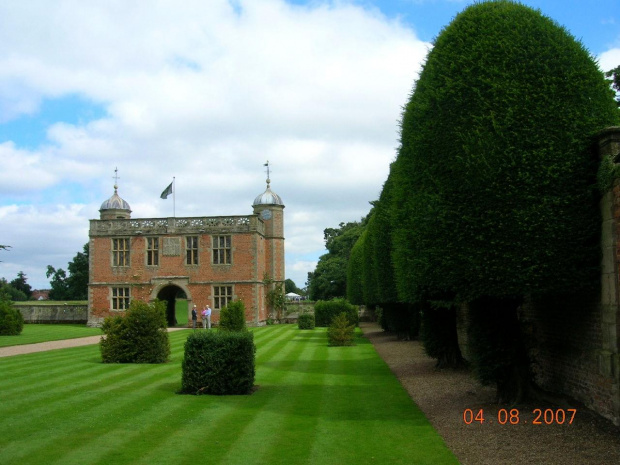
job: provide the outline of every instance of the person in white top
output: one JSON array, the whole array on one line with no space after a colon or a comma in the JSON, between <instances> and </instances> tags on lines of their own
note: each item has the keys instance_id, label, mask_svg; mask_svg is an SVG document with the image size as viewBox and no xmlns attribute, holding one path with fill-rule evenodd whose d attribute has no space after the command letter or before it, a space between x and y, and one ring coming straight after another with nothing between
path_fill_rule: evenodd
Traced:
<instances>
[{"instance_id":1,"label":"person in white top","mask_svg":"<svg viewBox=\"0 0 620 465\"><path fill-rule=\"evenodd\" d=\"M208 304L202 311L202 317L203 329L211 329L211 310Z\"/></svg>"}]
</instances>

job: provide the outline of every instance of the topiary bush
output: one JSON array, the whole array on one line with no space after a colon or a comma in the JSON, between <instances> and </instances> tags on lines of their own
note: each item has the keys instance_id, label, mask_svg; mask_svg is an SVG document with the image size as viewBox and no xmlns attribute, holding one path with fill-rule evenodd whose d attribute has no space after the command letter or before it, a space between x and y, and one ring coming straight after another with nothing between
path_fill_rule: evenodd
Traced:
<instances>
[{"instance_id":1,"label":"topiary bush","mask_svg":"<svg viewBox=\"0 0 620 465\"><path fill-rule=\"evenodd\" d=\"M298 328L301 329L306 329L310 330L315 329L315 317L313 314L309 313L303 313L305 314L300 314L298 317Z\"/></svg>"},{"instance_id":2,"label":"topiary bush","mask_svg":"<svg viewBox=\"0 0 620 465\"><path fill-rule=\"evenodd\" d=\"M328 341L328 346L349 346L353 345L355 326L349 322L347 313L344 312L334 317L327 331Z\"/></svg>"},{"instance_id":3,"label":"topiary bush","mask_svg":"<svg viewBox=\"0 0 620 465\"><path fill-rule=\"evenodd\" d=\"M165 303L157 300L149 304L138 300L133 300L124 315L119 315L105 318L102 328L105 336L101 338L100 347L103 363L163 363L168 360L170 353L170 345L165 312L166 308Z\"/></svg>"},{"instance_id":4,"label":"topiary bush","mask_svg":"<svg viewBox=\"0 0 620 465\"><path fill-rule=\"evenodd\" d=\"M20 311L12 305L10 301L4 300L0 300L0 335L20 335L23 329L24 320Z\"/></svg>"},{"instance_id":5,"label":"topiary bush","mask_svg":"<svg viewBox=\"0 0 620 465\"><path fill-rule=\"evenodd\" d=\"M191 333L185 344L184 358L182 364L182 393L198 395L206 394L221 395L234 395L249 394L253 388L255 376L255 354L256 348L253 342L253 333L249 331L226 331Z\"/></svg>"},{"instance_id":6,"label":"topiary bush","mask_svg":"<svg viewBox=\"0 0 620 465\"><path fill-rule=\"evenodd\" d=\"M329 327L335 317L342 313L346 314L349 324L357 326L359 322L358 310L356 306L352 305L344 299L334 299L330 301L318 301L315 305L315 324L319 327Z\"/></svg>"},{"instance_id":7,"label":"topiary bush","mask_svg":"<svg viewBox=\"0 0 620 465\"><path fill-rule=\"evenodd\" d=\"M243 331L246 329L245 306L241 300L236 300L231 302L221 310L219 324L219 329L227 331Z\"/></svg>"}]
</instances>

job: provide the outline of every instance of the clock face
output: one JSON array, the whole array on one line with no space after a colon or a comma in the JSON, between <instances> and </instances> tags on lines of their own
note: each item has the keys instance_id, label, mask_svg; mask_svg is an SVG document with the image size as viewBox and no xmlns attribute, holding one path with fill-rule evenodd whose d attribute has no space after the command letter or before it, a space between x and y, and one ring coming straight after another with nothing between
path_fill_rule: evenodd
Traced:
<instances>
[{"instance_id":1,"label":"clock face","mask_svg":"<svg viewBox=\"0 0 620 465\"><path fill-rule=\"evenodd\" d=\"M272 215L270 210L266 209L261 212L261 218L264 220L270 220Z\"/></svg>"}]
</instances>

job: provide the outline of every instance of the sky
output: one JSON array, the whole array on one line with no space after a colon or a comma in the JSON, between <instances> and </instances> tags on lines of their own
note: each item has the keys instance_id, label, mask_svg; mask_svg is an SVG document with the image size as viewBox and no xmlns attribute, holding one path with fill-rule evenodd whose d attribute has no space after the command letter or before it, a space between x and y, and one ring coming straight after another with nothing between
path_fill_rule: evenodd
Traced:
<instances>
[{"instance_id":1,"label":"sky","mask_svg":"<svg viewBox=\"0 0 620 465\"><path fill-rule=\"evenodd\" d=\"M432 41L457 14L475 1L465 0L227 0L138 0L130 2L122 0L5 0L0 5L0 243L12 247L0 253L0 276L10 281L22 270L34 289L50 288L46 265L64 269L88 241L89 219L98 219L100 205L114 193L114 169L118 168L118 194L131 205L133 219L173 216L173 199L160 200L161 193L175 177L175 216L251 215L253 199L265 190L265 162L269 159L271 187L285 202L286 276L302 288L324 250L323 229L351 221L359 221L378 197L399 143L399 119ZM526 0L522 3L541 10L583 43L604 72L620 64L620 0Z\"/></svg>"}]
</instances>

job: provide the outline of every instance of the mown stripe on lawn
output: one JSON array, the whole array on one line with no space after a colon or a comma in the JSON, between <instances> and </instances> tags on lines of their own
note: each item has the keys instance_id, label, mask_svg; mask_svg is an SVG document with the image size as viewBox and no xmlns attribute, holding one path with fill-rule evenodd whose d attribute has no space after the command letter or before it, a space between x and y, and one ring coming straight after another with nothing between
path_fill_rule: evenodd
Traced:
<instances>
[{"instance_id":1,"label":"mown stripe on lawn","mask_svg":"<svg viewBox=\"0 0 620 465\"><path fill-rule=\"evenodd\" d=\"M50 463L57 458L63 462L65 452L77 448L87 440L95 440L108 429L113 428L126 418L130 418L134 408L142 404L145 398L151 401L148 391L150 385L177 371L175 366L157 367L152 371L143 365L137 367L143 369L142 373L136 370L125 370L115 377L117 382L110 384L107 379L94 378L89 385L84 386L83 392L74 392L66 399L62 391L55 391L50 393L49 405L38 410L37 415L49 418L47 425L53 425L54 434L63 436L62 444L56 444L50 449L46 436L49 432L45 426L33 434L42 439L29 444L31 453L23 457L25 463L36 463L40 460ZM15 422L15 427L24 427L23 420ZM19 442L22 438L12 437L8 438ZM21 446L27 448L26 443ZM27 426L28 417L25 421Z\"/></svg>"},{"instance_id":2,"label":"mown stripe on lawn","mask_svg":"<svg viewBox=\"0 0 620 465\"><path fill-rule=\"evenodd\" d=\"M429 463L457 463L368 341L359 338L357 347L328 348L324 328L303 332L289 325L254 329L257 346L257 391L249 396L195 396L174 394L180 389L183 346L190 331L171 333L171 363L157 365L101 365L98 346L60 350L64 356L48 358L42 354L29 355L40 376L13 371L14 375L31 382L22 400L11 379L11 404L19 402L19 408L3 402L0 408L0 463L23 464L157 464L244 463L343 463ZM6 378L1 378L0 390L4 387ZM0 359L0 370L6 365Z\"/></svg>"},{"instance_id":3,"label":"mown stripe on lawn","mask_svg":"<svg viewBox=\"0 0 620 465\"><path fill-rule=\"evenodd\" d=\"M202 416L196 419L196 431L186 430L187 438L195 438L185 441L182 454L174 453L176 438L169 438L140 458L136 464L167 464L172 458L177 464L188 463L195 463L196 457L208 456L208 463L229 463L225 456L235 445L236 438L244 438L247 425L260 416L263 410L279 393L273 389L269 389L259 381L262 364L257 366L258 373L257 378L258 390L250 396L184 396L204 412ZM266 355L263 351L261 341L267 340L266 347L271 347L274 339L280 350L267 352L273 357L284 357L296 348L284 343L289 339L294 337L294 333L278 328L278 331L269 331L269 338L256 338L259 356L264 361ZM225 410L212 411L214 405L230 407ZM277 379L286 375L286 373L277 372L271 376Z\"/></svg>"},{"instance_id":4,"label":"mown stripe on lawn","mask_svg":"<svg viewBox=\"0 0 620 465\"><path fill-rule=\"evenodd\" d=\"M282 463L282 451L286 451L286 463L298 464L307 462L315 436L317 420L316 409L322 401L322 383L325 373L320 371L318 373L313 365L317 352L324 350L326 339L323 335L321 345L314 340L314 334L307 332L298 332L290 343L296 349L273 360L281 376L272 384L277 393L269 403L264 406L260 417L245 429L243 439L237 442L237 447L233 447L221 463L232 464L248 464L248 449L252 450L252 457L255 463ZM272 380L263 379L265 384ZM266 431L265 424L270 425Z\"/></svg>"},{"instance_id":5,"label":"mown stripe on lawn","mask_svg":"<svg viewBox=\"0 0 620 465\"><path fill-rule=\"evenodd\" d=\"M371 462L398 464L415 464L459 463L447 450L444 443L383 362L378 356L371 345L361 338L358 330L355 347L329 347L327 372L333 375L324 380L325 391L324 398L319 410L318 432L310 463L351 463L364 456Z\"/></svg>"}]
</instances>

